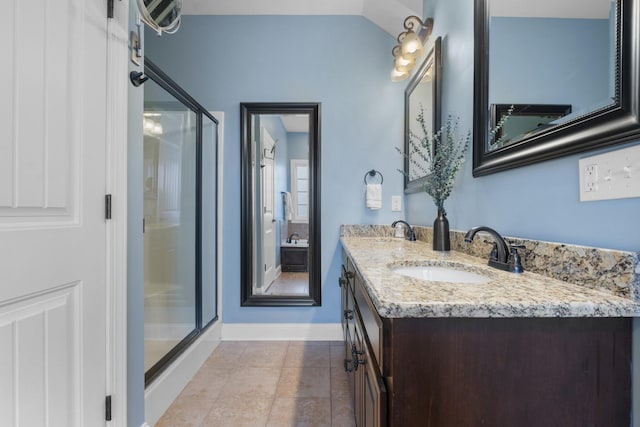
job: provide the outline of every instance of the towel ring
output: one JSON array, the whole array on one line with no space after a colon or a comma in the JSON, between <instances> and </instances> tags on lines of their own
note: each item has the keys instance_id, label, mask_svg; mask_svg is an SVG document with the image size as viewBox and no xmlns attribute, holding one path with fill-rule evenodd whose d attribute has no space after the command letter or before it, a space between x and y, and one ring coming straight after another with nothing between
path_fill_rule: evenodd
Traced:
<instances>
[{"instance_id":1,"label":"towel ring","mask_svg":"<svg viewBox=\"0 0 640 427\"><path fill-rule=\"evenodd\" d=\"M381 185L383 182L383 176L380 172L375 170L374 168L366 173L364 177L364 181L365 185L368 184L367 179L368 175L370 177L375 177L377 173L378 176L379 175L381 180L380 183Z\"/></svg>"}]
</instances>

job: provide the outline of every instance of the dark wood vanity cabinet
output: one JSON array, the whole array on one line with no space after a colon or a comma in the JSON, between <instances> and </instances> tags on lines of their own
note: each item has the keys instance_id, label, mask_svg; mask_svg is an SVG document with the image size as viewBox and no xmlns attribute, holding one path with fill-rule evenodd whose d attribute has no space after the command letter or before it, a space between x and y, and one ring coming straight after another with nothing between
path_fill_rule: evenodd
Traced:
<instances>
[{"instance_id":1,"label":"dark wood vanity cabinet","mask_svg":"<svg viewBox=\"0 0 640 427\"><path fill-rule=\"evenodd\" d=\"M341 278L345 351L345 367L352 382L356 422L358 426L512 427L572 426L629 427L631 420L631 318L380 318L371 302L357 270L346 255Z\"/></svg>"},{"instance_id":2,"label":"dark wood vanity cabinet","mask_svg":"<svg viewBox=\"0 0 640 427\"><path fill-rule=\"evenodd\" d=\"M349 373L351 393L353 401L354 413L357 426L365 426L370 427L387 425L387 404L386 387L380 371L364 331L361 310L357 307L354 296L355 277L352 271L343 268L343 273L340 280L342 291L343 328L345 349L344 365L345 371Z\"/></svg>"},{"instance_id":3,"label":"dark wood vanity cabinet","mask_svg":"<svg viewBox=\"0 0 640 427\"><path fill-rule=\"evenodd\" d=\"M308 272L308 248L304 247L281 247L281 268L283 272Z\"/></svg>"}]
</instances>

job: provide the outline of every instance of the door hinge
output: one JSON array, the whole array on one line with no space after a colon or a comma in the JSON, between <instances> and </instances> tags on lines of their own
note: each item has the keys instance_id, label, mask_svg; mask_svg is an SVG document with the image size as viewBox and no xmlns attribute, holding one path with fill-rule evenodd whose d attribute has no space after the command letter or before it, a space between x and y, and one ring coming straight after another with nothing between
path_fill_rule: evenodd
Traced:
<instances>
[{"instance_id":1,"label":"door hinge","mask_svg":"<svg viewBox=\"0 0 640 427\"><path fill-rule=\"evenodd\" d=\"M110 220L111 218L111 208L112 204L111 199L111 194L107 194L106 196L105 194L105 219Z\"/></svg>"},{"instance_id":2,"label":"door hinge","mask_svg":"<svg viewBox=\"0 0 640 427\"><path fill-rule=\"evenodd\" d=\"M114 18L114 1L116 0L107 0L107 17L111 19Z\"/></svg>"},{"instance_id":3,"label":"door hinge","mask_svg":"<svg viewBox=\"0 0 640 427\"><path fill-rule=\"evenodd\" d=\"M105 417L106 421L111 421L112 419L112 412L111 397L112 396L108 395L105 400Z\"/></svg>"}]
</instances>

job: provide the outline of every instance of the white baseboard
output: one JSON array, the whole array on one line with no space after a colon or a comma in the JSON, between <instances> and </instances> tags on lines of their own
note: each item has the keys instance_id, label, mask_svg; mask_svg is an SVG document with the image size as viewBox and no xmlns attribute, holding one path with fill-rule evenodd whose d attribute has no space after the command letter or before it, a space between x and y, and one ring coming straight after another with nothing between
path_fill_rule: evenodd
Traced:
<instances>
[{"instance_id":1,"label":"white baseboard","mask_svg":"<svg viewBox=\"0 0 640 427\"><path fill-rule=\"evenodd\" d=\"M278 323L242 324L226 323L222 325L222 341L239 341L243 340L258 341L271 341L275 340L292 341L340 341L343 339L342 334L342 328L340 323L322 324L304 324Z\"/></svg>"},{"instance_id":2,"label":"white baseboard","mask_svg":"<svg viewBox=\"0 0 640 427\"><path fill-rule=\"evenodd\" d=\"M157 378L145 390L145 417L146 421L143 427L155 425L162 415L176 398L220 342L222 328L219 321L209 328Z\"/></svg>"}]
</instances>

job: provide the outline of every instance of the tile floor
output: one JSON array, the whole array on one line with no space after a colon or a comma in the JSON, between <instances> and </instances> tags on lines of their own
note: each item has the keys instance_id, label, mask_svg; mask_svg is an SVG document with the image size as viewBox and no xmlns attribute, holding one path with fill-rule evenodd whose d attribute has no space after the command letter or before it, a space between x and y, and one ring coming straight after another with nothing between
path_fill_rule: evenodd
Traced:
<instances>
[{"instance_id":1,"label":"tile floor","mask_svg":"<svg viewBox=\"0 0 640 427\"><path fill-rule=\"evenodd\" d=\"M349 397L348 378L343 368L343 342L243 342L227 341L220 344L155 426L160 427L206 426L225 427L257 426L264 427L314 426L349 427L355 426L352 403Z\"/></svg>"}]
</instances>

